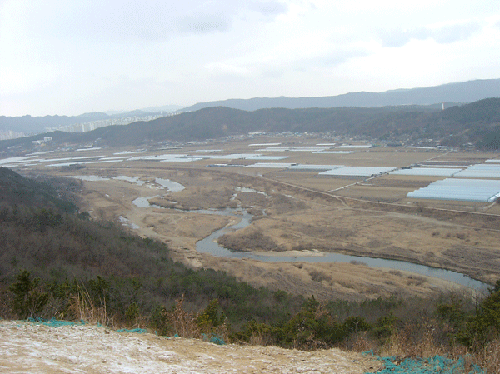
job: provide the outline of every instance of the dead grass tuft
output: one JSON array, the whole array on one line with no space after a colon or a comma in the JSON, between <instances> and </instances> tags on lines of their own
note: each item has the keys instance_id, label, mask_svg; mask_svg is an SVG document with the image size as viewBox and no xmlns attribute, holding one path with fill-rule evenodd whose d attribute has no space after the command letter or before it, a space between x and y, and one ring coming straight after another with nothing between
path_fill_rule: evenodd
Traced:
<instances>
[{"instance_id":1,"label":"dead grass tuft","mask_svg":"<svg viewBox=\"0 0 500 374\"><path fill-rule=\"evenodd\" d=\"M351 351L362 352L373 351L377 350L378 343L369 336L367 332L360 332L353 334L342 344L341 348L345 350Z\"/></svg>"},{"instance_id":2,"label":"dead grass tuft","mask_svg":"<svg viewBox=\"0 0 500 374\"><path fill-rule=\"evenodd\" d=\"M487 373L500 373L500 338L491 342L485 347L475 355L478 363Z\"/></svg>"},{"instance_id":3,"label":"dead grass tuft","mask_svg":"<svg viewBox=\"0 0 500 374\"><path fill-rule=\"evenodd\" d=\"M82 320L91 323L99 323L105 326L113 326L113 320L108 316L106 304L106 299L101 300L101 306L96 305L86 290L80 287L77 293L76 293L70 298L69 310L73 315L76 320Z\"/></svg>"},{"instance_id":4,"label":"dead grass tuft","mask_svg":"<svg viewBox=\"0 0 500 374\"><path fill-rule=\"evenodd\" d=\"M196 316L194 313L186 312L183 308L184 296L177 301L175 308L171 311L165 311L165 319L169 322L172 327L173 333L179 336L189 338L198 338L201 336L201 332L196 321Z\"/></svg>"},{"instance_id":5,"label":"dead grass tuft","mask_svg":"<svg viewBox=\"0 0 500 374\"><path fill-rule=\"evenodd\" d=\"M433 325L429 324L424 326L419 326L411 324L408 324L400 330L396 330L392 335L385 346L382 348L384 355L406 357L426 357L445 354L446 350L441 344L437 343L434 334L435 329Z\"/></svg>"},{"instance_id":6,"label":"dead grass tuft","mask_svg":"<svg viewBox=\"0 0 500 374\"><path fill-rule=\"evenodd\" d=\"M472 372L475 367L479 366L488 373L500 373L500 340L494 340L481 349L477 350L470 349L461 345L454 345L450 346L440 342L438 328L431 323L421 326L413 325L409 324L399 330L395 330L385 345L378 350L381 356L411 357L412 358L420 357L445 356L451 359L463 359L465 372ZM372 350L377 351L377 345L370 342L366 337L361 336L349 343L346 348L358 351L364 351Z\"/></svg>"}]
</instances>

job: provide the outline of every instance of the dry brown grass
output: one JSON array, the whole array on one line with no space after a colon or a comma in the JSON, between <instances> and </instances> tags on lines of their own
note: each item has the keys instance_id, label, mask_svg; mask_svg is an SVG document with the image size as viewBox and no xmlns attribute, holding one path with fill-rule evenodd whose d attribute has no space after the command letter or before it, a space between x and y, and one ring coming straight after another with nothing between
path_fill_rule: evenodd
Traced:
<instances>
[{"instance_id":1,"label":"dry brown grass","mask_svg":"<svg viewBox=\"0 0 500 374\"><path fill-rule=\"evenodd\" d=\"M345 350L359 352L376 351L378 348L378 343L373 339L369 336L367 332L360 332L350 336L347 340L342 343L341 348Z\"/></svg>"},{"instance_id":2,"label":"dry brown grass","mask_svg":"<svg viewBox=\"0 0 500 374\"><path fill-rule=\"evenodd\" d=\"M86 289L80 288L77 293L72 296L70 302L69 309L75 319L95 324L101 324L104 326L113 326L113 318L108 316L105 298L101 300L102 306L97 306L92 299Z\"/></svg>"},{"instance_id":3,"label":"dry brown grass","mask_svg":"<svg viewBox=\"0 0 500 374\"><path fill-rule=\"evenodd\" d=\"M445 349L441 344L437 343L434 335L435 327L430 324L423 326L419 326L408 324L403 329L395 331L382 349L382 355L386 356L413 357L425 357L438 355L442 355L445 353Z\"/></svg>"},{"instance_id":4,"label":"dry brown grass","mask_svg":"<svg viewBox=\"0 0 500 374\"><path fill-rule=\"evenodd\" d=\"M219 325L215 327L210 323L199 322L199 317L204 312L194 313L185 311L183 306L184 300L184 295L177 302L175 306L172 310L163 309L161 313L162 322L168 326L168 333L177 336L186 338L209 339L213 336L216 336L224 341L228 341L228 329L225 321Z\"/></svg>"},{"instance_id":5,"label":"dry brown grass","mask_svg":"<svg viewBox=\"0 0 500 374\"><path fill-rule=\"evenodd\" d=\"M173 333L179 336L189 338L198 338L201 336L201 332L196 322L196 316L194 313L186 312L183 308L183 297L177 301L175 308L171 311L164 310L164 316L165 320L169 323L172 328Z\"/></svg>"},{"instance_id":6,"label":"dry brown grass","mask_svg":"<svg viewBox=\"0 0 500 374\"><path fill-rule=\"evenodd\" d=\"M498 339L491 342L485 347L481 350L475 354L475 359L476 357L478 363L482 368L486 370L487 373L500 373L500 340Z\"/></svg>"},{"instance_id":7,"label":"dry brown grass","mask_svg":"<svg viewBox=\"0 0 500 374\"><path fill-rule=\"evenodd\" d=\"M461 345L449 345L441 342L439 336L442 332L438 326L431 323L417 326L409 324L402 329L394 332L385 345L381 347L379 351L381 356L394 356L403 358L430 357L438 355L447 357L454 360L463 359L465 372L471 371L475 365L480 367L488 373L500 373L500 340L493 340L482 348L476 349L471 349ZM359 351L366 350L377 350L372 342L365 336L359 338L349 346L350 349Z\"/></svg>"}]
</instances>

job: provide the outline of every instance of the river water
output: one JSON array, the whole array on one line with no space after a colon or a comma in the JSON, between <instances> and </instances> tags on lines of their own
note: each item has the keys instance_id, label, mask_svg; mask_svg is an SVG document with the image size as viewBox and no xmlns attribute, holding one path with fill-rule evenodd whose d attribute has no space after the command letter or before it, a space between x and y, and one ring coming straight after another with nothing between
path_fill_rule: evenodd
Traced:
<instances>
[{"instance_id":1,"label":"river water","mask_svg":"<svg viewBox=\"0 0 500 374\"><path fill-rule=\"evenodd\" d=\"M224 210L203 210L195 211L200 213L215 214L238 217L240 221L234 225L223 228L214 232L210 235L197 242L196 248L198 252L205 253L220 257L237 258L246 258L269 262L361 262L371 267L390 268L396 270L416 273L425 276L438 278L459 284L466 287L484 291L488 285L482 282L475 280L464 274L447 270L407 262L359 256L354 256L335 253L319 253L313 256L287 256L261 255L250 252L233 252L217 244L217 239L229 231L246 227L251 223L252 215L244 210L227 208Z\"/></svg>"},{"instance_id":2,"label":"river water","mask_svg":"<svg viewBox=\"0 0 500 374\"><path fill-rule=\"evenodd\" d=\"M438 278L465 286L469 288L480 290L487 290L488 284L473 279L464 274L443 269L430 267L409 262L383 259L361 256L355 256L336 253L319 252L312 256L277 256L272 254L266 255L249 252L233 252L221 246L217 243L217 239L229 231L244 228L250 225L253 216L245 210L240 208L227 208L223 210L195 210L190 212L209 214L214 214L239 218L239 221L233 225L222 228L214 232L196 243L196 250L201 253L207 253L214 256L232 258L245 258L268 262L361 262L370 267L386 268L419 274L425 276ZM157 205L152 205L147 201L152 197L139 197L132 202L138 207L145 208L152 207L163 208Z\"/></svg>"}]
</instances>

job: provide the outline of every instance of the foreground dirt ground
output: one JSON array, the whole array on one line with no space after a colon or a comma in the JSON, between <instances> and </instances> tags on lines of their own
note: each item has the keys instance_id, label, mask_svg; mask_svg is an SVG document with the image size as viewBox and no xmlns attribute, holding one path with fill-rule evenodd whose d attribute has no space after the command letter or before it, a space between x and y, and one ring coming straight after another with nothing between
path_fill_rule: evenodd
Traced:
<instances>
[{"instance_id":1,"label":"foreground dirt ground","mask_svg":"<svg viewBox=\"0 0 500 374\"><path fill-rule=\"evenodd\" d=\"M346 352L336 349L308 352L271 347L226 345L220 346L211 343L193 339L159 337L149 333L120 333L101 327L86 325L51 327L33 323L14 321L0 321L0 371L6 373L335 373L339 374L375 372L382 365L378 362L354 352Z\"/></svg>"}]
</instances>

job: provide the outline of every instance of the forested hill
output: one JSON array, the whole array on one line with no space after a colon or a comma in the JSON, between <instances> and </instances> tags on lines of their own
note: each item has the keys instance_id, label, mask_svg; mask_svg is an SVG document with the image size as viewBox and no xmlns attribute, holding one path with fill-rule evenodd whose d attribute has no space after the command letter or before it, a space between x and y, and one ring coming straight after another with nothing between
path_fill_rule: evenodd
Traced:
<instances>
[{"instance_id":1,"label":"forested hill","mask_svg":"<svg viewBox=\"0 0 500 374\"><path fill-rule=\"evenodd\" d=\"M78 321L86 316L79 315L83 308L88 308L106 318L98 322L137 326L138 321L154 329L160 334L177 333L169 323L167 312L182 297L185 308L192 311L202 310L212 300L217 299L217 303L212 305L212 313L220 313L219 308L224 308L225 317L232 322L241 325L248 320L276 322L299 310L304 299L281 292L275 293L265 289L256 289L225 274L208 269L193 270L170 259L170 251L166 244L133 235L112 222L92 221L87 214L77 213L74 205L59 198L62 181L49 179L45 184L26 178L6 168L0 168L0 318L55 317ZM72 179L65 178L70 184Z\"/></svg>"},{"instance_id":2,"label":"forested hill","mask_svg":"<svg viewBox=\"0 0 500 374\"><path fill-rule=\"evenodd\" d=\"M40 139L44 136L52 136L55 143L71 142L75 143L96 142L100 145L114 146L137 145L170 141L194 141L243 134L253 131L280 132L331 132L338 135L363 136L378 140L396 141L412 144L421 139L441 140L443 145L458 146L470 142L483 149L500 149L500 98L490 98L476 102L443 110L435 106L406 106L375 108L318 108L296 109L277 108L263 109L251 112L226 107L205 108L195 112L184 113L171 117L163 117L147 122L139 122L124 126L110 126L86 133L65 133L59 132L44 134L35 137L0 142L0 150L17 145L30 146L32 140Z\"/></svg>"},{"instance_id":3,"label":"forested hill","mask_svg":"<svg viewBox=\"0 0 500 374\"><path fill-rule=\"evenodd\" d=\"M489 79L487 80L477 80L465 82L458 82L445 84L433 87L424 87L408 89L400 89L383 92L352 92L336 96L324 97L263 97L247 99L232 99L221 101L198 103L190 107L184 108L183 111L195 111L207 107L216 107L221 106L250 111L266 108L281 107L292 109L298 108L325 107L375 107L409 105L427 105L446 102L467 103L490 97L500 97L500 79Z\"/></svg>"},{"instance_id":4,"label":"forested hill","mask_svg":"<svg viewBox=\"0 0 500 374\"><path fill-rule=\"evenodd\" d=\"M7 206L28 206L32 208L52 208L62 212L72 213L77 211L77 207L73 203L62 197L67 197L67 190L75 186L71 186L79 183L69 180L65 181L65 186L58 191L53 184L58 184L58 180L52 180L53 185L42 182L38 182L29 178L25 178L9 169L0 166L0 208Z\"/></svg>"}]
</instances>

